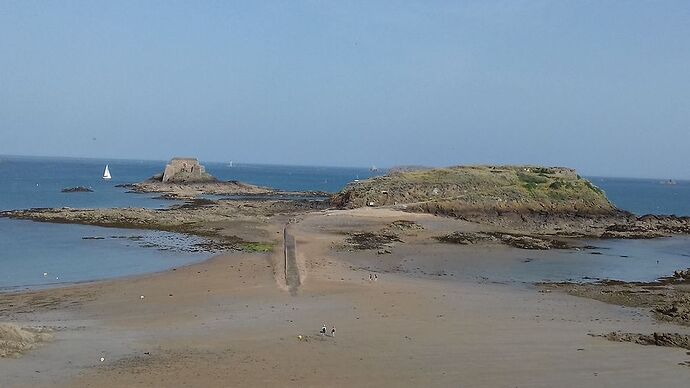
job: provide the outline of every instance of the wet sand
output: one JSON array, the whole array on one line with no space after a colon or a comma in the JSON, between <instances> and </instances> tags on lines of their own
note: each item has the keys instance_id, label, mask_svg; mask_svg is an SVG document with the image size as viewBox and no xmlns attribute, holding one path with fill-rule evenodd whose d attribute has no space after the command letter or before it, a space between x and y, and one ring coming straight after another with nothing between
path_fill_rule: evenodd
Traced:
<instances>
[{"instance_id":1,"label":"wet sand","mask_svg":"<svg viewBox=\"0 0 690 388\"><path fill-rule=\"evenodd\" d=\"M589 335L616 331L645 333L676 332L690 334L690 328L655 321L647 310L617 306L555 292L545 293L534 287L512 284L498 284L462 276L438 276L450 254L468 265L482 258L483 247L462 247L429 242L429 237L445 231L472 230L475 225L447 218L371 209L347 211L325 211L302 216L290 228L296 240L296 259L301 285L291 294L285 284L283 251L276 248L273 254L237 253L218 256L205 262L157 274L44 291L0 296L0 321L26 326L52 327L55 339L15 359L0 359L0 385L12 387L37 386L93 387L100 386L445 386L547 387L652 386L685 387L690 377L690 367L678 365L690 360L687 350L613 342ZM376 250L351 250L346 243L346 231L378 231L401 219L415 221L425 229L397 231L405 243L393 244L390 254L378 254ZM264 230L282 245L282 225L271 224ZM336 337L318 335L321 324L338 327ZM420 272L398 271L397 264L413 260ZM379 281L368 281L369 273L377 273Z\"/></svg>"}]
</instances>

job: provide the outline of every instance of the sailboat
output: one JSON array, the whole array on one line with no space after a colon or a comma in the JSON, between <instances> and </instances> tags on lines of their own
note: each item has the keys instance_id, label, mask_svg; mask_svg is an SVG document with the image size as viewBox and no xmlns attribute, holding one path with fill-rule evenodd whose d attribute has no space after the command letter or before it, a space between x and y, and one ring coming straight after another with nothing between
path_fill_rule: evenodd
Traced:
<instances>
[{"instance_id":1,"label":"sailboat","mask_svg":"<svg viewBox=\"0 0 690 388\"><path fill-rule=\"evenodd\" d=\"M111 178L111 176L108 165L106 165L104 171L102 179L106 180L110 180Z\"/></svg>"}]
</instances>

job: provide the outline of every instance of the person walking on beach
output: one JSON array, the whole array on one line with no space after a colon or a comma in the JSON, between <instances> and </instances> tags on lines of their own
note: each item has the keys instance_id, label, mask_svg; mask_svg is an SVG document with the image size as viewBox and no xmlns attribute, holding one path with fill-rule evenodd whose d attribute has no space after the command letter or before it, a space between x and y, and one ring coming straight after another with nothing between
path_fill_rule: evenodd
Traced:
<instances>
[{"instance_id":1,"label":"person walking on beach","mask_svg":"<svg viewBox=\"0 0 690 388\"><path fill-rule=\"evenodd\" d=\"M369 275L369 281L372 281L373 279L371 272Z\"/></svg>"},{"instance_id":2,"label":"person walking on beach","mask_svg":"<svg viewBox=\"0 0 690 388\"><path fill-rule=\"evenodd\" d=\"M378 279L378 278L377 274L374 274L374 281L377 281Z\"/></svg>"},{"instance_id":3,"label":"person walking on beach","mask_svg":"<svg viewBox=\"0 0 690 388\"><path fill-rule=\"evenodd\" d=\"M334 337L335 337L336 329L334 325L331 330L331 336Z\"/></svg>"},{"instance_id":4,"label":"person walking on beach","mask_svg":"<svg viewBox=\"0 0 690 388\"><path fill-rule=\"evenodd\" d=\"M326 334L327 328L325 324L323 324L322 329L321 327L320 334L323 336L327 335Z\"/></svg>"}]
</instances>

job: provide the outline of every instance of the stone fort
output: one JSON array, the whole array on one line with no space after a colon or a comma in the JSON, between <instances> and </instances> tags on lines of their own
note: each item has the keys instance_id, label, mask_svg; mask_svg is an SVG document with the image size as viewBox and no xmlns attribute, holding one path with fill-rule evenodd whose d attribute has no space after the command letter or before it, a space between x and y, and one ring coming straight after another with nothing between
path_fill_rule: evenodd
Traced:
<instances>
[{"instance_id":1,"label":"stone fort","mask_svg":"<svg viewBox=\"0 0 690 388\"><path fill-rule=\"evenodd\" d=\"M162 183L183 183L206 182L215 181L215 178L206 172L204 166L202 166L196 158L187 158L175 157L167 164L162 179Z\"/></svg>"}]
</instances>

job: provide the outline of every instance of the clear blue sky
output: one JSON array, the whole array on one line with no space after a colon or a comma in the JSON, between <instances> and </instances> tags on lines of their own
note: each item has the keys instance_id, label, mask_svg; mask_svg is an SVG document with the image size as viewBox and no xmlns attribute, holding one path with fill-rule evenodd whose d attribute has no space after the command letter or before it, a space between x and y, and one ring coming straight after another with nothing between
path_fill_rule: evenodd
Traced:
<instances>
[{"instance_id":1,"label":"clear blue sky","mask_svg":"<svg viewBox=\"0 0 690 388\"><path fill-rule=\"evenodd\" d=\"M690 178L690 1L681 1L367 1L270 1L0 1L0 154L166 159L174 155L195 155L203 160L352 166L414 164L437 165L492 163L528 163L575 166L584 174Z\"/></svg>"}]
</instances>

